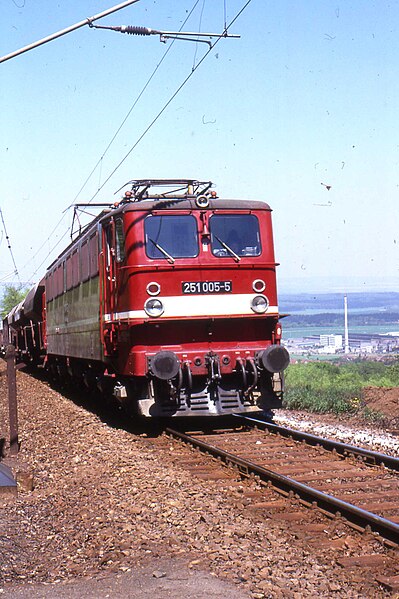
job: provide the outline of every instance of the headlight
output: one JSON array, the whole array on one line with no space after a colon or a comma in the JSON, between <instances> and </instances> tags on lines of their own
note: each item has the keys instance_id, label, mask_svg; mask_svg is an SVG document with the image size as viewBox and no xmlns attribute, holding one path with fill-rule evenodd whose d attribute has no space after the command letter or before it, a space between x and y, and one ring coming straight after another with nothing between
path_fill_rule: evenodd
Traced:
<instances>
[{"instance_id":1,"label":"headlight","mask_svg":"<svg viewBox=\"0 0 399 599\"><path fill-rule=\"evenodd\" d=\"M164 308L163 304L160 299L155 298L151 298L146 301L144 305L144 309L147 314L152 317L156 317L160 316L164 312Z\"/></svg>"},{"instance_id":2,"label":"headlight","mask_svg":"<svg viewBox=\"0 0 399 599\"><path fill-rule=\"evenodd\" d=\"M251 301L251 308L254 312L259 314L264 313L265 313L269 306L269 301L267 297L263 295L256 295Z\"/></svg>"}]
</instances>

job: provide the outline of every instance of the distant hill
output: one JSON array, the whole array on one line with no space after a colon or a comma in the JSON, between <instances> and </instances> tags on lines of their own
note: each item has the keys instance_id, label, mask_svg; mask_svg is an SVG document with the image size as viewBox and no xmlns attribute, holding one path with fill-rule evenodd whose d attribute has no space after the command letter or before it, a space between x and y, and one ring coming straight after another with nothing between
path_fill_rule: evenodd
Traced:
<instances>
[{"instance_id":1,"label":"distant hill","mask_svg":"<svg viewBox=\"0 0 399 599\"><path fill-rule=\"evenodd\" d=\"M327 294L304 294L281 294L279 298L279 305L280 313L290 314L284 321L284 329L313 326L343 328L344 316L344 295L335 293ZM394 329L399 329L399 293L395 292L348 293L348 314L350 326L381 325L392 325Z\"/></svg>"},{"instance_id":2,"label":"distant hill","mask_svg":"<svg viewBox=\"0 0 399 599\"><path fill-rule=\"evenodd\" d=\"M319 313L311 315L293 314L284 319L284 329L296 327L316 326L321 327L333 327L343 329L344 325L343 315L336 313ZM350 327L358 326L381 325L390 325L397 330L399 329L399 312L380 312L378 313L361 313L351 314L349 320Z\"/></svg>"},{"instance_id":3,"label":"distant hill","mask_svg":"<svg viewBox=\"0 0 399 599\"><path fill-rule=\"evenodd\" d=\"M341 293L331 293L321 294L301 293L299 294L280 294L279 299L280 312L311 314L318 312L339 312L343 313L344 307L344 295ZM399 292L372 292L368 293L347 293L349 314L366 311L371 313L378 312L399 312Z\"/></svg>"},{"instance_id":4,"label":"distant hill","mask_svg":"<svg viewBox=\"0 0 399 599\"><path fill-rule=\"evenodd\" d=\"M398 276L387 275L378 277L369 275L365 276L354 275L346 276L305 276L305 272L299 277L284 276L284 266L282 265L278 272L278 288L280 293L287 294L294 294L301 293L310 294L314 293L323 294L336 293L340 294L349 293L364 293L399 292L399 283Z\"/></svg>"}]
</instances>

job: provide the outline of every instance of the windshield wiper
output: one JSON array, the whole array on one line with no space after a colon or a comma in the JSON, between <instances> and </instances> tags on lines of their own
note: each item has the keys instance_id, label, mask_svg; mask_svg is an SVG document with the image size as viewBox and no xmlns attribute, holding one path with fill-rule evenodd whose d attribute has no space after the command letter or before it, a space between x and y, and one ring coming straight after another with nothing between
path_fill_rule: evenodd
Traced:
<instances>
[{"instance_id":1,"label":"windshield wiper","mask_svg":"<svg viewBox=\"0 0 399 599\"><path fill-rule=\"evenodd\" d=\"M153 243L153 244L167 259L169 263L174 264L175 260L166 250L152 239L148 237L148 240Z\"/></svg>"},{"instance_id":2,"label":"windshield wiper","mask_svg":"<svg viewBox=\"0 0 399 599\"><path fill-rule=\"evenodd\" d=\"M225 242L221 240L218 236L214 235L214 236L225 249L234 257L235 261L239 262L241 260L240 256L237 255Z\"/></svg>"}]
</instances>

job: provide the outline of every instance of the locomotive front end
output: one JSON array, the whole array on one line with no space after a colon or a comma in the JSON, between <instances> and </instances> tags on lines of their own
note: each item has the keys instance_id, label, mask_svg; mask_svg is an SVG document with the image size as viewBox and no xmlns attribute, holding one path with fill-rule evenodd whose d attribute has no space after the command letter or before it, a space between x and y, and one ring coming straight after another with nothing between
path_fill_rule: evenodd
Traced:
<instances>
[{"instance_id":1,"label":"locomotive front end","mask_svg":"<svg viewBox=\"0 0 399 599\"><path fill-rule=\"evenodd\" d=\"M276 275L270 207L262 202L219 199L210 194L185 193L183 197L152 198L139 202L126 203L120 217L111 217L109 227L114 230L112 235L105 225L104 240L108 245L104 275L105 312L103 316L105 354L118 375L114 393L126 406L147 417L207 415L212 416L270 409L281 407L283 391L283 372L289 362L288 351L282 346L276 288Z\"/></svg>"}]
</instances>

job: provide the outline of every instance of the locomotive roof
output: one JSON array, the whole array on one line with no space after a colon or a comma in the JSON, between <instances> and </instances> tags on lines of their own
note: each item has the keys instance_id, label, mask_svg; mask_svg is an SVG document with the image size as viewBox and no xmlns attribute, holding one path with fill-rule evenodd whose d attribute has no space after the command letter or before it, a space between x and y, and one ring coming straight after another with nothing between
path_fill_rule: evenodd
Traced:
<instances>
[{"instance_id":1,"label":"locomotive roof","mask_svg":"<svg viewBox=\"0 0 399 599\"><path fill-rule=\"evenodd\" d=\"M208 198L209 204L206 208L197 206L195 197L175 198L157 198L133 202L122 202L114 211L121 212L138 210L142 211L161 210L192 210L211 211L219 209L226 210L226 209L241 210L264 210L271 211L270 206L265 202L258 200L227 199L223 198Z\"/></svg>"},{"instance_id":2,"label":"locomotive roof","mask_svg":"<svg viewBox=\"0 0 399 599\"><path fill-rule=\"evenodd\" d=\"M271 211L270 205L263 201L259 200L228 199L215 197L208 197L208 207L199 207L196 202L197 196L187 196L182 197L160 197L145 199L138 201L122 200L120 203L105 209L84 227L84 229L62 252L48 267L48 270L77 243L84 237L90 234L98 223L108 219L111 216L133 211L150 212L154 210L183 210L202 211L229 210L241 210L245 211L254 210L260 210Z\"/></svg>"}]
</instances>

